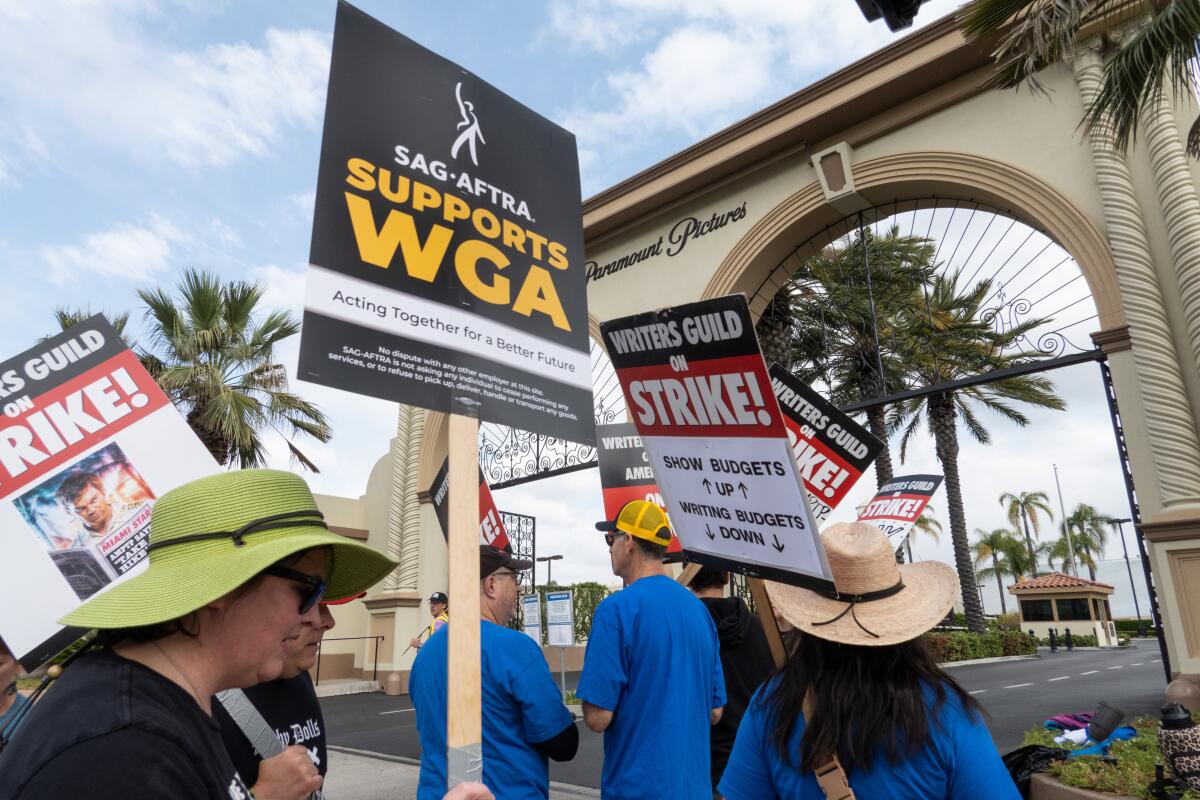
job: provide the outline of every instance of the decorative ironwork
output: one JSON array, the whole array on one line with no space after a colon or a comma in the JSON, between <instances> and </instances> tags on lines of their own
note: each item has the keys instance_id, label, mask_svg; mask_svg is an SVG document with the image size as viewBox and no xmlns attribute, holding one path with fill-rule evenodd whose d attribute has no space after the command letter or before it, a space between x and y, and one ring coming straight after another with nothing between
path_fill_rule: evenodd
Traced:
<instances>
[{"instance_id":1,"label":"decorative ironwork","mask_svg":"<svg viewBox=\"0 0 1200 800\"><path fill-rule=\"evenodd\" d=\"M595 447L499 425L486 423L481 425L479 443L479 463L488 482L494 490L554 475L596 466ZM599 425L623 421L626 415L624 398L611 363L602 347L593 341L590 348L595 420Z\"/></svg>"},{"instance_id":2,"label":"decorative ironwork","mask_svg":"<svg viewBox=\"0 0 1200 800\"><path fill-rule=\"evenodd\" d=\"M507 511L500 511L501 518L513 552L514 557L536 563L536 517ZM533 593L535 586L535 569L531 569L520 576L520 584L524 593Z\"/></svg>"},{"instance_id":3,"label":"decorative ironwork","mask_svg":"<svg viewBox=\"0 0 1200 800\"><path fill-rule=\"evenodd\" d=\"M831 225L791 251L756 291L753 300L763 311L760 335L770 330L770 320L791 321L788 306L794 296L822 296L826 289L810 275L814 258L834 264L838 253L853 254L840 265L839 285L858 287L870 302L870 318L858 335L875 346L863 347L864 368L879 375L877 396L886 396L918 388L911 376L887 374L886 353L903 354L902 331L918 318L927 316L934 327L929 285L917 299L908 291L890 294L881 285L885 267L868 257L878 240L894 231L900 236L924 240L932 249L933 274L944 279L956 278L958 294L983 286L977 319L999 333L1007 333L1000 355L1022 362L1049 360L1094 350L1089 334L1099 329L1099 319L1086 281L1074 259L1043 231L1029 225L1011 211L994 208L972 200L934 197L898 201L860 212ZM774 336L764 336L764 350L777 360L790 356L796 343L806 342L808 352L822 351L825 362L806 365L808 374L830 391L829 336L823 311L813 330L777 329Z\"/></svg>"}]
</instances>

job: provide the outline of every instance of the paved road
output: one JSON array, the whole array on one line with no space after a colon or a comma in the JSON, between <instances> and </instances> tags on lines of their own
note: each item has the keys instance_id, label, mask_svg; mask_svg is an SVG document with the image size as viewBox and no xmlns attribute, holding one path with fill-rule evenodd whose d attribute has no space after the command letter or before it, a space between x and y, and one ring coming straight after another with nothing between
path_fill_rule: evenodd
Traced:
<instances>
[{"instance_id":1,"label":"paved road","mask_svg":"<svg viewBox=\"0 0 1200 800\"><path fill-rule=\"evenodd\" d=\"M1043 649L1041 658L953 668L950 672L983 706L989 715L988 725L999 750L1004 753L1020 744L1024 731L1056 713L1090 711L1103 700L1133 715L1155 714L1163 700L1165 683L1157 645L1151 640L1139 640L1135 648L1117 651L1081 650L1051 654ZM322 699L329 744L418 760L420 751L410 699L371 694ZM580 724L580 751L572 763L551 763L551 780L567 784L598 788L603 751L602 738ZM567 688L574 688L579 675L567 673Z\"/></svg>"},{"instance_id":2,"label":"paved road","mask_svg":"<svg viewBox=\"0 0 1200 800\"><path fill-rule=\"evenodd\" d=\"M998 748L1003 752L1020 745L1025 730L1058 713L1090 711L1102 700L1132 716L1156 714L1164 700L1165 680L1157 643L1153 640L1139 640L1134 648L1119 650L1091 650L1051 653L1043 648L1040 659L958 667L948 671L981 703L989 715L988 725Z\"/></svg>"}]
</instances>

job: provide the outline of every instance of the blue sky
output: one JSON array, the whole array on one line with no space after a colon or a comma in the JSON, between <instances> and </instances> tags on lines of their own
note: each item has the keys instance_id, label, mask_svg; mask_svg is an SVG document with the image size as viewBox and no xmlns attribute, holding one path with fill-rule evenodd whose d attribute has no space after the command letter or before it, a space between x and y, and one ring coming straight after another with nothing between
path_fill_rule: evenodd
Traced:
<instances>
[{"instance_id":1,"label":"blue sky","mask_svg":"<svg viewBox=\"0 0 1200 800\"><path fill-rule=\"evenodd\" d=\"M182 268L194 266L265 284L268 305L301 308L335 4L332 0L293 2L202 2L198 0L126 0L22 3L0 0L0 266L7 308L0 319L2 352L12 355L53 330L51 311L58 306L134 312L135 331L141 325L136 289L175 283ZM852 0L532 0L525 2L361 2L360 7L418 42L465 67L577 134L584 196L593 194L897 38L880 23L865 23ZM394 429L394 405L305 384L295 386L330 413L337 436L329 446L303 445L324 471L311 479L317 491L356 496ZM589 518L600 508L594 470L552 491L579 499L550 519ZM501 494L501 505L531 514L552 496L549 488ZM923 7L917 23L926 24L956 7L953 0L933 0ZM579 577L604 571L603 556L579 560ZM287 466L286 450L273 441L274 466ZM279 355L294 370L294 344Z\"/></svg>"}]
</instances>

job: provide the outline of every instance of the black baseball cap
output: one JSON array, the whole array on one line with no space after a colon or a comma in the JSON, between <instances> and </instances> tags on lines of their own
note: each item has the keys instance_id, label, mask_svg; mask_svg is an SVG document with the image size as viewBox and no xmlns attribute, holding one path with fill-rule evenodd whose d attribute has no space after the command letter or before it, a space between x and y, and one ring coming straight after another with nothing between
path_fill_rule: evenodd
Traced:
<instances>
[{"instance_id":1,"label":"black baseball cap","mask_svg":"<svg viewBox=\"0 0 1200 800\"><path fill-rule=\"evenodd\" d=\"M442 592L433 592L429 598L429 603L439 603L448 604L448 598L446 594Z\"/></svg>"},{"instance_id":2,"label":"black baseball cap","mask_svg":"<svg viewBox=\"0 0 1200 800\"><path fill-rule=\"evenodd\" d=\"M488 545L480 545L480 580L489 576L505 566L513 571L518 572L531 569L533 565L533 561L518 559L501 549Z\"/></svg>"}]
</instances>

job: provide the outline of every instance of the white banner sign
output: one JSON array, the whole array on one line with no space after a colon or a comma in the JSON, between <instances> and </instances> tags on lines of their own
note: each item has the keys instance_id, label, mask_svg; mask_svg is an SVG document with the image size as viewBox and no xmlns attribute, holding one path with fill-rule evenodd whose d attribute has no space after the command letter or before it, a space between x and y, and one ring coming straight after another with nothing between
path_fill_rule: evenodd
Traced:
<instances>
[{"instance_id":1,"label":"white banner sign","mask_svg":"<svg viewBox=\"0 0 1200 800\"><path fill-rule=\"evenodd\" d=\"M573 604L573 591L564 591L562 592L546 592L546 601L548 641L550 646L566 647L575 646Z\"/></svg>"},{"instance_id":2,"label":"white banner sign","mask_svg":"<svg viewBox=\"0 0 1200 800\"><path fill-rule=\"evenodd\" d=\"M522 601L523 631L529 636L540 646L542 644L541 629L540 598L537 594L523 596Z\"/></svg>"}]
</instances>

